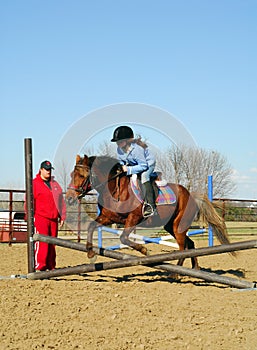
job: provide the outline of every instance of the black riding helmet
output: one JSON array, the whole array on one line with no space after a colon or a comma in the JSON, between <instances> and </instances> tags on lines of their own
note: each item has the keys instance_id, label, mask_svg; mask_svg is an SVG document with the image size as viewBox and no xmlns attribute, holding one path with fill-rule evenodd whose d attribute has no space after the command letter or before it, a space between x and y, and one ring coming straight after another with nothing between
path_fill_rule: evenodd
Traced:
<instances>
[{"instance_id":1,"label":"black riding helmet","mask_svg":"<svg viewBox=\"0 0 257 350\"><path fill-rule=\"evenodd\" d=\"M121 126L119 127L118 127L114 130L113 137L111 140L111 142L116 142L125 139L134 138L134 135L133 131L130 127L126 126Z\"/></svg>"}]
</instances>

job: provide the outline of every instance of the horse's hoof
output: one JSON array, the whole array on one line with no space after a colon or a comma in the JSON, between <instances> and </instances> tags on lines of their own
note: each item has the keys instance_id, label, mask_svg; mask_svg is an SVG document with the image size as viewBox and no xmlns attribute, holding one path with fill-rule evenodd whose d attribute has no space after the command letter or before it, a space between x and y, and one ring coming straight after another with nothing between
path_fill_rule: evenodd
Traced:
<instances>
[{"instance_id":1,"label":"horse's hoof","mask_svg":"<svg viewBox=\"0 0 257 350\"><path fill-rule=\"evenodd\" d=\"M91 249L90 249L87 254L88 258L89 259L93 259L95 256L95 252Z\"/></svg>"},{"instance_id":2,"label":"horse's hoof","mask_svg":"<svg viewBox=\"0 0 257 350\"><path fill-rule=\"evenodd\" d=\"M173 280L177 280L181 277L180 276L179 274L174 272L175 273L170 273L168 276L168 278Z\"/></svg>"},{"instance_id":3,"label":"horse's hoof","mask_svg":"<svg viewBox=\"0 0 257 350\"><path fill-rule=\"evenodd\" d=\"M143 247L142 247L140 251L143 255L148 256L149 254L147 248Z\"/></svg>"},{"instance_id":4,"label":"horse's hoof","mask_svg":"<svg viewBox=\"0 0 257 350\"><path fill-rule=\"evenodd\" d=\"M89 258L89 260L90 264L94 264L95 263L97 259L97 255L95 255L91 258Z\"/></svg>"}]
</instances>

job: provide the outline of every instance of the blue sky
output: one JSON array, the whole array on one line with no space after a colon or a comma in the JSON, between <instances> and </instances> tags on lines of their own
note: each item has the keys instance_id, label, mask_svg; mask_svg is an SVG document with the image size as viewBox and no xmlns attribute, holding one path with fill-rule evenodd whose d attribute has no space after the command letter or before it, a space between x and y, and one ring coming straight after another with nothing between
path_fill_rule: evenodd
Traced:
<instances>
[{"instance_id":1,"label":"blue sky","mask_svg":"<svg viewBox=\"0 0 257 350\"><path fill-rule=\"evenodd\" d=\"M33 141L33 153L34 173L43 159L53 160L59 142L75 122L93 110L116 103L133 102L148 104L165 110L176 116L195 139L199 147L219 152L226 157L234 170L234 177L238 188L232 197L257 199L257 47L257 1L243 0L143 1L83 1L77 0L16 1L0 1L0 38L1 42L0 69L1 159L1 169L0 188L9 187L24 188L24 138L31 137ZM120 123L124 122L121 115Z\"/></svg>"}]
</instances>

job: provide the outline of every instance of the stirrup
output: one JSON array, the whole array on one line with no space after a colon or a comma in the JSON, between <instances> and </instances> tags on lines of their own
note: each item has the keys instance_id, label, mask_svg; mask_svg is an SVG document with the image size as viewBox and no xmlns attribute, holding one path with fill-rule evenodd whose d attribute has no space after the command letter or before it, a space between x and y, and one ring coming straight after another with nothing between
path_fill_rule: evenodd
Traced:
<instances>
[{"instance_id":1,"label":"stirrup","mask_svg":"<svg viewBox=\"0 0 257 350\"><path fill-rule=\"evenodd\" d=\"M154 209L152 205L146 202L143 205L142 210L142 214L144 218L150 217L150 216L154 215L155 210Z\"/></svg>"}]
</instances>

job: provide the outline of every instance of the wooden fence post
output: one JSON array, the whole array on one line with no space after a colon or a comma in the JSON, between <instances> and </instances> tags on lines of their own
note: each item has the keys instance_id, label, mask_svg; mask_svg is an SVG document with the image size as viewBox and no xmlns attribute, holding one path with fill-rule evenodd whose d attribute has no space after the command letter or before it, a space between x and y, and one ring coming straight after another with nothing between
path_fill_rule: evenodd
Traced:
<instances>
[{"instance_id":1,"label":"wooden fence post","mask_svg":"<svg viewBox=\"0 0 257 350\"><path fill-rule=\"evenodd\" d=\"M33 177L32 172L32 142L31 138L24 139L25 157L25 171L26 193L26 204L27 214L26 212L27 218L27 233L28 231L27 240L27 245L28 267L28 273L35 272L34 251L34 243L33 239L34 229L34 215L33 196L33 192L32 181Z\"/></svg>"}]
</instances>

